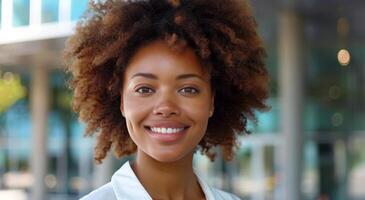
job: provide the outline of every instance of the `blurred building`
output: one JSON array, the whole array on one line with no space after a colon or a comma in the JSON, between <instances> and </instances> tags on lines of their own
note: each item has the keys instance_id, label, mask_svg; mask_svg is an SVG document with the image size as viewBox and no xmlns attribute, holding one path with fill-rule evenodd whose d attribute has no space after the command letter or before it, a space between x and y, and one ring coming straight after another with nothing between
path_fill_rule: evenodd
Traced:
<instances>
[{"instance_id":1,"label":"blurred building","mask_svg":"<svg viewBox=\"0 0 365 200\"><path fill-rule=\"evenodd\" d=\"M365 199L365 192L362 188L365 184L365 25L365 2L361 0L337 0L325 1L303 0L250 0L259 26L259 31L264 40L268 52L267 65L272 76L271 97L268 102L272 107L271 112L258 114L258 124L251 124L252 135L241 138L241 146L234 161L228 163L218 159L212 164L204 157L197 155L195 164L213 185L234 192L244 199L261 200L331 199L338 200L356 200ZM111 174L128 158L117 160L110 156L102 166L96 166L92 161L93 139L82 137L84 128L70 108L71 93L66 86L67 76L64 72L62 61L62 52L66 38L73 33L73 28L87 6L87 0L0 0L0 199L18 200L23 199L41 200L46 199L76 199L109 180Z\"/></svg>"}]
</instances>

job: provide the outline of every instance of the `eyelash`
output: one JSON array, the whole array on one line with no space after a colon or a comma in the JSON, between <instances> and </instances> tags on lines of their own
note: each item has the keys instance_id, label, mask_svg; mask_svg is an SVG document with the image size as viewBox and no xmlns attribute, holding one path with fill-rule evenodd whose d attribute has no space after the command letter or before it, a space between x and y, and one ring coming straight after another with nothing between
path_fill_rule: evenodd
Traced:
<instances>
[{"instance_id":1,"label":"eyelash","mask_svg":"<svg viewBox=\"0 0 365 200\"><path fill-rule=\"evenodd\" d=\"M179 92L180 92L184 90L188 90L187 89L191 91L189 92L185 92L187 91L183 92L184 97L185 96L190 96L199 94L200 92L197 88L191 87L185 87L180 89L179 88ZM135 92L136 92L142 95L148 95L154 92L154 90L152 88L144 86L137 88ZM146 91L147 90L149 91Z\"/></svg>"},{"instance_id":2,"label":"eyelash","mask_svg":"<svg viewBox=\"0 0 365 200\"><path fill-rule=\"evenodd\" d=\"M193 92L183 92L185 93L189 93L186 95L194 95L199 94L200 91L197 89L193 87L185 87L181 89L178 91L187 90L185 89L193 90Z\"/></svg>"},{"instance_id":3,"label":"eyelash","mask_svg":"<svg viewBox=\"0 0 365 200\"><path fill-rule=\"evenodd\" d=\"M143 95L147 95L152 93L153 91L154 93L153 89L152 89L149 87L143 86L138 88L137 87L136 92L142 94ZM148 94L147 92L143 92L140 90L146 90L144 89L149 90Z\"/></svg>"}]
</instances>

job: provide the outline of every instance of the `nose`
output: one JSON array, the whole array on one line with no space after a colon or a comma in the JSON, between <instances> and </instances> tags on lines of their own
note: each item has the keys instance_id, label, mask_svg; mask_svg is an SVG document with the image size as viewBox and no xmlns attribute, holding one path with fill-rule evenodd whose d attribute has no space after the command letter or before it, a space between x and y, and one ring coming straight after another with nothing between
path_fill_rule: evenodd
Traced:
<instances>
[{"instance_id":1,"label":"nose","mask_svg":"<svg viewBox=\"0 0 365 200\"><path fill-rule=\"evenodd\" d=\"M160 116L166 118L174 116L181 114L180 113L179 107L176 105L176 101L174 97L171 95L161 95L153 110L153 114L157 116Z\"/></svg>"}]
</instances>

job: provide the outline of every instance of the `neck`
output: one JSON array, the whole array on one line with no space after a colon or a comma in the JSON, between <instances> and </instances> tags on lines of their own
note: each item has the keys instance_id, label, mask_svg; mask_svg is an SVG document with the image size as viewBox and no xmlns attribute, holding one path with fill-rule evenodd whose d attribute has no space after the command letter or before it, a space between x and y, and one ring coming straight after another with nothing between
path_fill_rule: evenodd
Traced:
<instances>
[{"instance_id":1,"label":"neck","mask_svg":"<svg viewBox=\"0 0 365 200\"><path fill-rule=\"evenodd\" d=\"M197 178L194 173L192 165L193 153L177 161L171 162L161 162L154 159L138 149L136 160L132 167L137 176L139 180L150 195L154 199L170 199L168 200L177 199L200 199L205 196L199 185Z\"/></svg>"}]
</instances>

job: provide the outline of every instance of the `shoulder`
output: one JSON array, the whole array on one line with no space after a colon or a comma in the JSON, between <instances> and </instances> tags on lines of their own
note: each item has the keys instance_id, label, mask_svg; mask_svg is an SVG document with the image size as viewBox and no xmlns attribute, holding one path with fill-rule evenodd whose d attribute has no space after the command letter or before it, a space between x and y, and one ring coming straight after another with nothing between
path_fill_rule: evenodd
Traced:
<instances>
[{"instance_id":1,"label":"shoulder","mask_svg":"<svg viewBox=\"0 0 365 200\"><path fill-rule=\"evenodd\" d=\"M102 199L115 200L117 199L114 193L113 188L110 182L98 188L86 195L81 198L80 200L98 200Z\"/></svg>"},{"instance_id":2,"label":"shoulder","mask_svg":"<svg viewBox=\"0 0 365 200\"><path fill-rule=\"evenodd\" d=\"M224 191L216 188L214 188L213 191L214 192L216 197L219 197L219 199L226 200L242 200L239 197L231 193L227 192Z\"/></svg>"}]
</instances>

